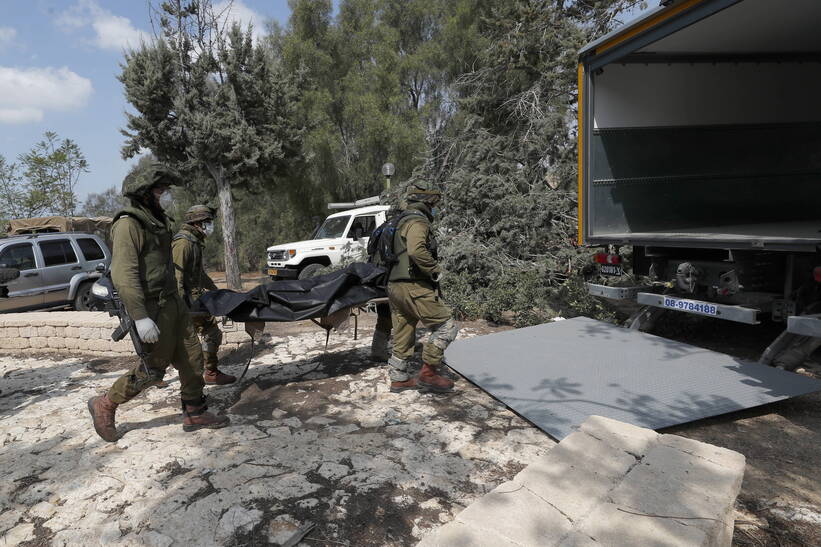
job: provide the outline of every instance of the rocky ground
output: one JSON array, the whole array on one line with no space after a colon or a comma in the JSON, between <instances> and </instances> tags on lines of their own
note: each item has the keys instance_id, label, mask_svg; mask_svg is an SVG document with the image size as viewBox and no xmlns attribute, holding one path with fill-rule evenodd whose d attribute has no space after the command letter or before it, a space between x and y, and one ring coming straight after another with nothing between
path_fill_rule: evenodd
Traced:
<instances>
[{"instance_id":1,"label":"rocky ground","mask_svg":"<svg viewBox=\"0 0 821 547\"><path fill-rule=\"evenodd\" d=\"M328 351L324 352L325 334L309 322L269 325L265 341L241 385L207 389L214 408L229 414L233 427L187 434L181 431L176 375L169 375L169 388L153 388L118 411L121 438L115 445L102 442L91 429L85 400L105 389L133 360L57 354L48 356L0 355L0 461L5 475L0 484L0 545L249 545L287 542L307 522L316 526L299 545L410 545L552 447L552 440L461 379L459 394L447 397L412 392L388 394L386 372L367 358L372 319L365 317L360 325L360 339L354 342L351 332L331 335ZM821 451L821 394L815 394L681 426L665 431L720 445L743 453L748 461L738 504L734 545L821 545ZM755 358L775 334L772 327L686 320L668 323L655 333L745 358ZM226 371L239 373L247 353L245 348L225 357ZM482 334L498 328L471 322L461 336ZM821 366L811 362L804 373L819 378Z\"/></svg>"},{"instance_id":2,"label":"rocky ground","mask_svg":"<svg viewBox=\"0 0 821 547\"><path fill-rule=\"evenodd\" d=\"M229 414L233 427L185 434L181 428L176 374L167 375L168 388L152 388L118 410L119 442L105 444L92 430L85 401L109 386L133 360L71 356L0 356L0 449L4 478L0 485L0 545L241 545L285 543L307 522L316 525L300 545L410 545L553 446L553 441L462 379L459 394L448 397L412 392L388 394L386 370L367 359L371 328L367 319L356 342L349 333L333 334L326 354L324 332L308 323L269 326L268 336L240 386L207 388L212 407ZM244 350L225 357L229 372L242 370ZM479 330L468 326L461 335L475 335Z\"/></svg>"}]
</instances>

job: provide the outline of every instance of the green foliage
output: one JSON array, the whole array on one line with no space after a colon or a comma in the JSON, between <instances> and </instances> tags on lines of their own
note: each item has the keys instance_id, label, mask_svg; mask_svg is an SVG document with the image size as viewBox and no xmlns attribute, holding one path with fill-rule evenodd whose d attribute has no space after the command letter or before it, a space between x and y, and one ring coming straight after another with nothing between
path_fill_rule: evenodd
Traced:
<instances>
[{"instance_id":1,"label":"green foliage","mask_svg":"<svg viewBox=\"0 0 821 547\"><path fill-rule=\"evenodd\" d=\"M86 198L81 210L81 215L89 217L111 217L125 206L125 200L122 196L120 189L115 186L113 186L99 193L89 193Z\"/></svg>"},{"instance_id":2,"label":"green foliage","mask_svg":"<svg viewBox=\"0 0 821 547\"><path fill-rule=\"evenodd\" d=\"M254 42L250 28L244 30L236 23L226 30L216 8L209 0L174 0L161 3L155 8L163 34L154 41L126 54L121 77L127 99L136 112L127 114L126 142L123 148L123 157L131 157L148 148L159 160L168 162L185 174L193 195L218 198L222 216L225 267L229 286L239 287L238 236L233 192L244 189L273 192L282 179L301 169L303 129L297 117L298 74L284 70L269 48Z\"/></svg>"},{"instance_id":3,"label":"green foliage","mask_svg":"<svg viewBox=\"0 0 821 547\"><path fill-rule=\"evenodd\" d=\"M609 29L615 15L636 2L615 0L594 3L517 0L508 2L480 3L480 29L485 45L472 70L461 75L455 83L458 111L432 148L427 164L415 175L436 180L445 187L444 213L438 225L442 260L448 272L446 293L461 315L500 320L504 312L512 311L517 325L543 321L552 313L606 315L606 311L585 293L580 273L591 260L590 252L575 246L576 218L576 52L591 39Z\"/></svg>"},{"instance_id":4,"label":"green foliage","mask_svg":"<svg viewBox=\"0 0 821 547\"><path fill-rule=\"evenodd\" d=\"M61 139L55 132L46 132L42 141L38 142L27 152L19 156L19 164L10 164L0 155L0 218L23 218L50 215L71 216L75 214L77 206L76 187L80 176L88 170L88 164L78 145L70 139Z\"/></svg>"}]
</instances>

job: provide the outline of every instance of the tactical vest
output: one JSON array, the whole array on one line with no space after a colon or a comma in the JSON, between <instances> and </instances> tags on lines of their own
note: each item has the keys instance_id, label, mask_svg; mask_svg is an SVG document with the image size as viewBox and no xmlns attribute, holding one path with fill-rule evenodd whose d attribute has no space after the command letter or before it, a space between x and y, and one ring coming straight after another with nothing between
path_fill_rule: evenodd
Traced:
<instances>
[{"instance_id":1,"label":"tactical vest","mask_svg":"<svg viewBox=\"0 0 821 547\"><path fill-rule=\"evenodd\" d=\"M389 281L430 281L430 277L419 270L408 255L406 242L402 237L403 230L413 222L421 222L426 224L428 228L428 234L426 244L429 250L436 259L437 257L437 244L430 228L431 223L427 217L423 215L412 215L402 220L397 227L394 242L394 250L398 257L398 261L391 269L389 277Z\"/></svg>"},{"instance_id":2,"label":"tactical vest","mask_svg":"<svg viewBox=\"0 0 821 547\"><path fill-rule=\"evenodd\" d=\"M203 254L203 242L195 235L184 227L172 238L172 246L176 242L180 242L176 244L186 244L179 240L187 241L192 245L193 261L192 271L183 271L184 288L189 296L199 296L202 292L202 280L201 278L203 270L202 260Z\"/></svg>"},{"instance_id":3,"label":"tactical vest","mask_svg":"<svg viewBox=\"0 0 821 547\"><path fill-rule=\"evenodd\" d=\"M168 220L160 221L147 209L140 207L127 207L115 215L112 227L113 253L117 253L117 239L116 230L118 220L124 217L131 217L139 222L144 232L144 243L139 258L139 273L143 293L146 298L158 298L162 295L169 296L176 293L176 284L171 256L171 230ZM118 280L113 278L116 287Z\"/></svg>"}]
</instances>

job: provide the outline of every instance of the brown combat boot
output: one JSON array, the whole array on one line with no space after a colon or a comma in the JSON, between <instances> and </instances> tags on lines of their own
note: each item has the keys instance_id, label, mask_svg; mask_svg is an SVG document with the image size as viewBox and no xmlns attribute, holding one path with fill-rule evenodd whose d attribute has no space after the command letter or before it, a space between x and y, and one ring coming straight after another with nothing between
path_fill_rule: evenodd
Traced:
<instances>
[{"instance_id":1,"label":"brown combat boot","mask_svg":"<svg viewBox=\"0 0 821 547\"><path fill-rule=\"evenodd\" d=\"M213 370L206 370L203 375L204 382L208 385L225 385L234 383L236 380L235 376L223 373L217 369Z\"/></svg>"},{"instance_id":2,"label":"brown combat boot","mask_svg":"<svg viewBox=\"0 0 821 547\"><path fill-rule=\"evenodd\" d=\"M392 381L390 384L390 392L397 393L409 390L415 390L419 389L416 378L409 378L408 380L402 381Z\"/></svg>"},{"instance_id":3,"label":"brown combat boot","mask_svg":"<svg viewBox=\"0 0 821 547\"><path fill-rule=\"evenodd\" d=\"M93 397L87 402L88 409L92 417L94 429L101 438L108 442L115 442L118 438L115 423L115 414L118 404L110 400L107 395Z\"/></svg>"},{"instance_id":4,"label":"brown combat boot","mask_svg":"<svg viewBox=\"0 0 821 547\"><path fill-rule=\"evenodd\" d=\"M453 392L454 382L438 374L437 373L437 368L424 362L419 374L416 379L416 383L420 389L438 393L448 393Z\"/></svg>"},{"instance_id":5,"label":"brown combat boot","mask_svg":"<svg viewBox=\"0 0 821 547\"><path fill-rule=\"evenodd\" d=\"M182 410L184 418L183 423L183 430L186 432L192 432L202 428L215 429L225 427L229 425L229 418L226 416L220 416L207 412L207 405L203 404L199 405L194 405L183 403Z\"/></svg>"}]
</instances>

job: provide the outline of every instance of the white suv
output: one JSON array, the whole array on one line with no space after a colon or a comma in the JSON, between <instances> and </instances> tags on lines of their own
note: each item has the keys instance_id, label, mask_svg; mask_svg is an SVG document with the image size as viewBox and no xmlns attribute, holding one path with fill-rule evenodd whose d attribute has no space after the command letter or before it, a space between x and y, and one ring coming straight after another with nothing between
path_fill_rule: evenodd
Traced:
<instances>
[{"instance_id":1,"label":"white suv","mask_svg":"<svg viewBox=\"0 0 821 547\"><path fill-rule=\"evenodd\" d=\"M344 256L355 256L366 249L369 237L375 228L385 222L389 206L377 205L344 211L328 216L310 240L287 243L272 246L267 249L267 273L273 279L304 279L312 276L323 267L339 264Z\"/></svg>"}]
</instances>

